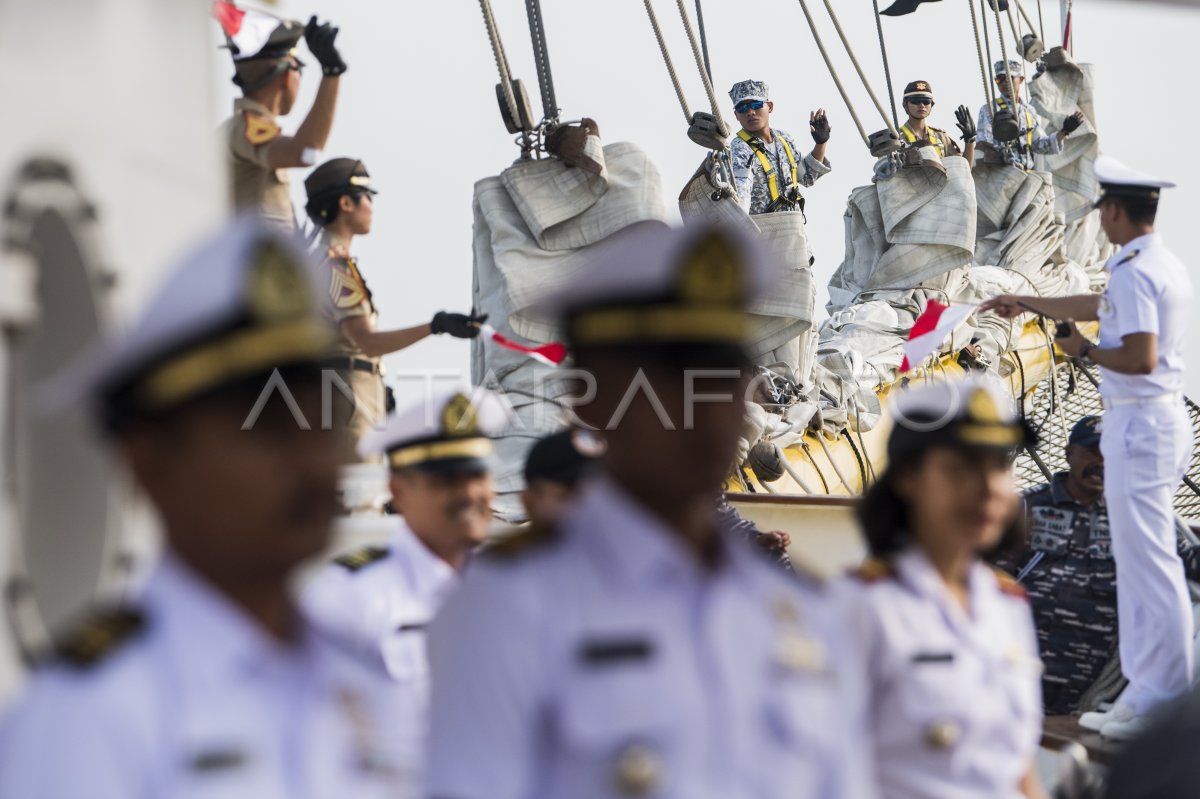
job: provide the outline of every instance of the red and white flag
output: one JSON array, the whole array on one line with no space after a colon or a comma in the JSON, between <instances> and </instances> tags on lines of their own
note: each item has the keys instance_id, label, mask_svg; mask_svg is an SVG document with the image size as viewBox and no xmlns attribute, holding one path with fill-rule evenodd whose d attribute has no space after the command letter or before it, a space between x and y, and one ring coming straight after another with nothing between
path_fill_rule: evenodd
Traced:
<instances>
[{"instance_id":1,"label":"red and white flag","mask_svg":"<svg viewBox=\"0 0 1200 799\"><path fill-rule=\"evenodd\" d=\"M480 327L480 334L499 346L512 351L522 353L535 360L548 366L554 367L560 365L567 355L567 350L564 344L555 342L532 346L521 344L510 339L497 331L491 326L483 323Z\"/></svg>"},{"instance_id":2,"label":"red and white flag","mask_svg":"<svg viewBox=\"0 0 1200 799\"><path fill-rule=\"evenodd\" d=\"M240 54L248 56L258 53L266 43L280 22L280 18L258 11L238 8L235 4L226 0L215 0L212 7L212 15L220 25L227 37L229 45L235 56Z\"/></svg>"},{"instance_id":3,"label":"red and white flag","mask_svg":"<svg viewBox=\"0 0 1200 799\"><path fill-rule=\"evenodd\" d=\"M900 367L900 373L908 371L915 364L921 363L938 351L947 338L971 316L978 306L968 304L947 306L935 301L931 300L915 322L907 342L901 345L905 356Z\"/></svg>"}]
</instances>

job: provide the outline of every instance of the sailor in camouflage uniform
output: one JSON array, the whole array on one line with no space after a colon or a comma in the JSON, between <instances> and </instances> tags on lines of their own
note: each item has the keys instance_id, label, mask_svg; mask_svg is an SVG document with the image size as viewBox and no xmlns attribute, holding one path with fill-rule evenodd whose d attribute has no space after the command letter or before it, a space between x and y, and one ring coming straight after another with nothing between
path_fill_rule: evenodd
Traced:
<instances>
[{"instance_id":1,"label":"sailor in camouflage uniform","mask_svg":"<svg viewBox=\"0 0 1200 799\"><path fill-rule=\"evenodd\" d=\"M761 81L747 80L735 84L729 93L734 105L735 115L742 128L731 141L730 148L736 189L741 207L751 215L780 211L804 210L804 199L800 192L800 187L810 187L821 177L832 170L825 153L831 130L824 108L810 113L810 131L815 143L813 150L801 159L796 141L788 132L771 128L769 119L774 107L767 84Z\"/></svg>"},{"instance_id":2,"label":"sailor in camouflage uniform","mask_svg":"<svg viewBox=\"0 0 1200 799\"><path fill-rule=\"evenodd\" d=\"M336 46L337 29L326 23L318 25L314 16L305 27L296 21L282 19L258 52L243 52L228 39L236 72L233 81L241 89L244 96L234 101L234 115L224 124L221 135L229 157L232 204L235 209L250 209L262 215L271 224L291 233L297 226L289 191L288 169L313 166L323 150L332 127L341 75L347 68ZM294 136L284 136L276 118L290 113L298 95L303 62L297 57L296 47L302 36L322 69L323 77L311 110Z\"/></svg>"},{"instance_id":3,"label":"sailor in camouflage uniform","mask_svg":"<svg viewBox=\"0 0 1200 799\"><path fill-rule=\"evenodd\" d=\"M987 104L980 109L977 125L977 141L995 152L1001 162L1027 171L1035 169L1034 155L1038 154L1051 155L1062 152L1064 140L1084 122L1083 114L1079 111L1064 119L1059 131L1047 135L1039 116L1032 106L1021 99L1021 89L1024 82L1024 68L1018 60L998 61L994 66L996 85L1000 93L995 102L995 108ZM997 139L993 126L995 115L1001 111L1009 112L1016 121L1018 136L1009 142Z\"/></svg>"},{"instance_id":4,"label":"sailor in camouflage uniform","mask_svg":"<svg viewBox=\"0 0 1200 799\"><path fill-rule=\"evenodd\" d=\"M1033 609L1043 664L1043 701L1046 714L1059 715L1079 712L1079 702L1117 652L1118 625L1116 571L1112 554L1108 515L1104 497L1104 460L1100 450L1100 416L1080 418L1069 435L1066 453L1069 470L1055 474L1049 483L1033 488L1024 496L1029 529L1025 550L1000 564L1018 577L1028 592ZM1190 580L1200 579L1200 550L1179 533L1177 546Z\"/></svg>"},{"instance_id":5,"label":"sailor in camouflage uniform","mask_svg":"<svg viewBox=\"0 0 1200 799\"><path fill-rule=\"evenodd\" d=\"M319 315L310 265L293 242L254 219L242 219L186 261L127 333L71 371L54 394L92 404L129 470L161 518L166 548L143 587L114 609L96 612L31 676L25 692L0 720L0 796L27 799L159 799L163 797L230 797L332 799L393 797L398 789L399 706L392 682L318 629L292 599L288 580L298 564L326 548L337 509L338 437L322 428L321 359L328 355L333 333Z\"/></svg>"},{"instance_id":6,"label":"sailor in camouflage uniform","mask_svg":"<svg viewBox=\"0 0 1200 799\"><path fill-rule=\"evenodd\" d=\"M349 424L349 432L356 442L370 429L383 421L388 406L381 357L408 347L432 334L445 333L458 338L475 338L486 315L470 315L438 311L428 323L400 329L381 331L375 329L378 314L374 299L355 258L350 253L354 237L370 233L373 219L373 198L377 193L371 184L369 174L361 159L337 158L326 162L313 171L304 182L308 197L306 210L313 223L322 231L321 242L325 255L324 265L328 275L329 313L339 332L339 356L329 361L329 367L337 370L353 395L354 411Z\"/></svg>"}]
</instances>

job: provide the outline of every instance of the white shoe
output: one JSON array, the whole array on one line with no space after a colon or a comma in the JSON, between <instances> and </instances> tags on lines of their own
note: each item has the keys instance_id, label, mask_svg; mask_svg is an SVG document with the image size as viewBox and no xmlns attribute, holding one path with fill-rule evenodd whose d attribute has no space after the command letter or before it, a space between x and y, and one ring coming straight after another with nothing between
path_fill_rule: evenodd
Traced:
<instances>
[{"instance_id":1,"label":"white shoe","mask_svg":"<svg viewBox=\"0 0 1200 799\"><path fill-rule=\"evenodd\" d=\"M1129 741L1139 737L1150 727L1149 717L1145 715L1136 715L1127 719L1114 719L1105 724L1100 731L1102 737L1115 740Z\"/></svg>"},{"instance_id":2,"label":"white shoe","mask_svg":"<svg viewBox=\"0 0 1200 799\"><path fill-rule=\"evenodd\" d=\"M1105 725L1114 721L1127 721L1136 717L1136 712L1129 706L1118 702L1107 711L1093 711L1082 714L1078 720L1078 724L1083 728L1097 732L1101 732Z\"/></svg>"}]
</instances>

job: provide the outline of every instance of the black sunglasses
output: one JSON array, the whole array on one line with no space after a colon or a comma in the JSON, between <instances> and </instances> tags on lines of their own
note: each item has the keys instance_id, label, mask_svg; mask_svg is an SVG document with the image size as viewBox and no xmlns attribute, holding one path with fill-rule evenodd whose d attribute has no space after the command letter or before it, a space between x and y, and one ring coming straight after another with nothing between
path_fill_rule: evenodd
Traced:
<instances>
[{"instance_id":1,"label":"black sunglasses","mask_svg":"<svg viewBox=\"0 0 1200 799\"><path fill-rule=\"evenodd\" d=\"M935 102L930 98L917 98L913 97L915 98L910 98L906 101L909 103L920 106L926 106L924 105L932 106Z\"/></svg>"}]
</instances>

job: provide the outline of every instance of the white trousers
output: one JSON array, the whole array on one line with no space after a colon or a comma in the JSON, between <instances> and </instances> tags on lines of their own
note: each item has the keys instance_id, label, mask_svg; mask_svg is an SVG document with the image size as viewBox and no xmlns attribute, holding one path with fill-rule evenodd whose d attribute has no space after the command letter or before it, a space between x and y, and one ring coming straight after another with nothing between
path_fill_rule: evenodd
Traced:
<instances>
[{"instance_id":1,"label":"white trousers","mask_svg":"<svg viewBox=\"0 0 1200 799\"><path fill-rule=\"evenodd\" d=\"M1193 616L1183 565L1178 553L1173 510L1173 494L1187 468L1192 449L1192 428L1183 404L1122 405L1106 410L1103 418L1101 448L1105 461L1105 496L1110 523L1113 555L1116 564L1119 646L1122 669L1130 683L1120 700L1141 714L1189 690L1193 668Z\"/></svg>"}]
</instances>

